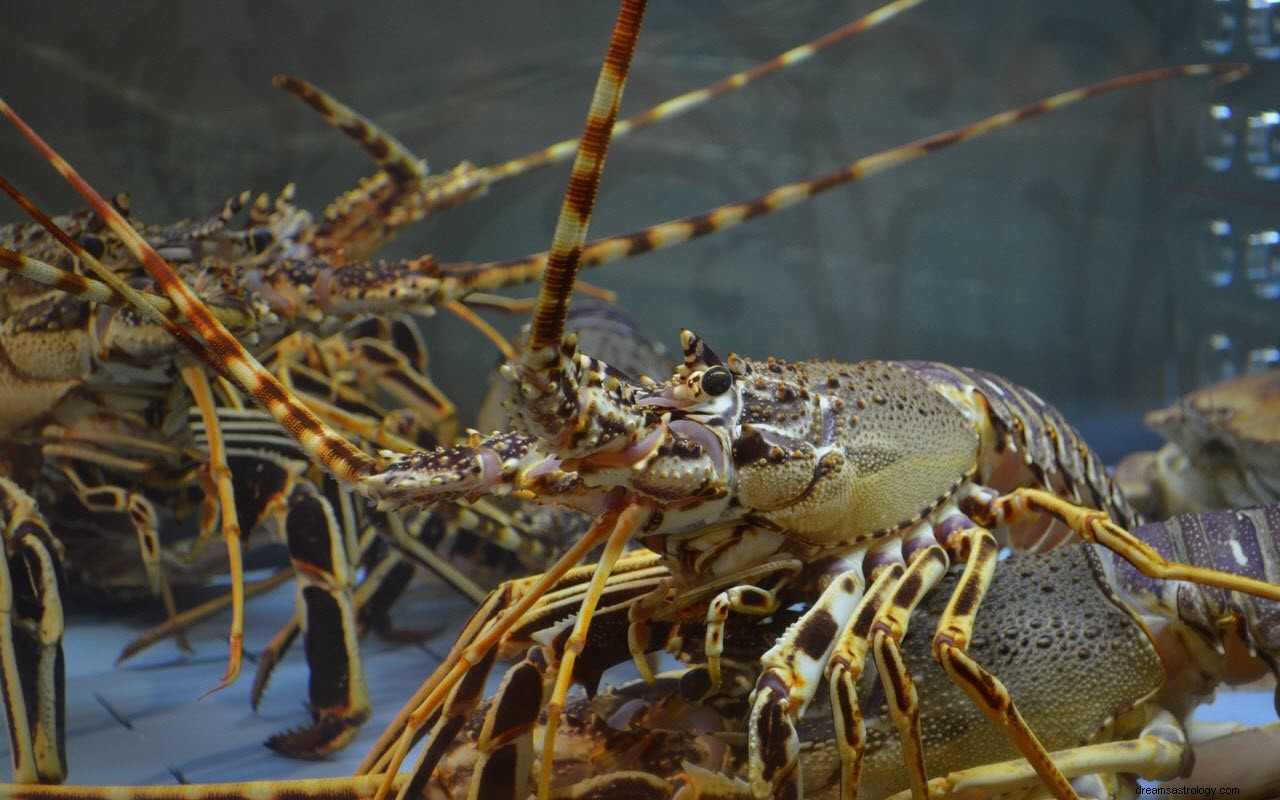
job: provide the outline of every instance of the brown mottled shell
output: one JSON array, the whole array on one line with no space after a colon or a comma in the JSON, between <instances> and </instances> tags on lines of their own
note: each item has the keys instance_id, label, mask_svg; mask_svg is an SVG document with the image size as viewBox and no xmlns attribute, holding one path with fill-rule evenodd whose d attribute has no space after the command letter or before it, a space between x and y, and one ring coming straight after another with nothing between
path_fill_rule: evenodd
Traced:
<instances>
[{"instance_id":1,"label":"brown mottled shell","mask_svg":"<svg viewBox=\"0 0 1280 800\"><path fill-rule=\"evenodd\" d=\"M1188 450L1205 440L1207 433L1216 433L1229 443L1265 445L1280 449L1280 368L1235 378L1191 392L1171 407L1149 413L1144 420L1152 429Z\"/></svg>"},{"instance_id":2,"label":"brown mottled shell","mask_svg":"<svg viewBox=\"0 0 1280 800\"><path fill-rule=\"evenodd\" d=\"M1147 414L1146 424L1170 442L1160 452L1135 454L1125 459L1116 473L1123 489L1150 518L1162 519L1183 512L1205 512L1257 504L1280 502L1280 369L1239 377L1194 391L1170 407Z\"/></svg>"}]
</instances>

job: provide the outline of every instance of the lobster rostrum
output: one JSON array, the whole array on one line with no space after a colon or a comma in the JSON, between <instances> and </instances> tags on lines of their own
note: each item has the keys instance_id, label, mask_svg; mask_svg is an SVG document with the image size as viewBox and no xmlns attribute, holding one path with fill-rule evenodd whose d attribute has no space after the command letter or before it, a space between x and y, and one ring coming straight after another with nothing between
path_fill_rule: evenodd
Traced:
<instances>
[{"instance_id":1,"label":"lobster rostrum","mask_svg":"<svg viewBox=\"0 0 1280 800\"><path fill-rule=\"evenodd\" d=\"M562 340L563 321L641 4L626 3L600 83L550 256L533 328L521 361L509 367L524 433L472 438L464 447L405 457L369 458L295 402L193 296L172 271L116 214L111 225L148 269L203 344L197 347L218 370L253 395L334 475L393 506L513 489L598 514L597 523L559 563L445 663L387 765L396 771L412 739L485 654L587 550L604 541L604 555L587 589L550 694L545 738L551 741L589 622L622 546L634 535L660 550L673 573L670 589L651 601L651 614L706 602L712 641L730 611L766 613L794 591L819 598L764 658L750 717L752 791L761 796L798 791L793 726L825 671L830 673L834 707L847 712L868 650L873 651L902 736L914 793L924 792L918 709L897 648L912 610L956 555L966 569L933 641L937 659L1010 735L1059 797L1075 796L995 679L964 653L972 620L995 563L996 541L989 528L1053 516L1084 537L1122 550L1154 575L1194 579L1275 598L1280 591L1262 581L1168 563L1108 519L1099 505L1125 517L1093 458L1034 395L980 374L925 364L788 364L729 357L723 364L693 336L685 335L686 365L663 385L630 381ZM861 746L857 714L837 718L845 785L856 785ZM1009 459L1032 476L1002 494L995 469ZM46 155L100 211L109 207L47 147ZM1053 108L1091 93L1080 89L1003 117L1006 121ZM538 793L546 795L549 765L544 764Z\"/></svg>"}]
</instances>

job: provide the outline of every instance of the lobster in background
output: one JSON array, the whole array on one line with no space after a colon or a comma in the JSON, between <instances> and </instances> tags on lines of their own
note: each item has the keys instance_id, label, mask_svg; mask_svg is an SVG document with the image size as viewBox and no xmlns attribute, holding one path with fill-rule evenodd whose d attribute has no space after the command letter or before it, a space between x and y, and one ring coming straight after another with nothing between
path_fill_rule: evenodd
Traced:
<instances>
[{"instance_id":1,"label":"lobster in background","mask_svg":"<svg viewBox=\"0 0 1280 800\"><path fill-rule=\"evenodd\" d=\"M435 722L433 735L402 793L424 786L449 740L466 721L498 645L593 546L604 544L603 556L588 580L558 661L523 661L506 679L523 686L518 708L499 703L478 744L484 764L527 765L532 753L517 733L532 723L546 694L543 751L550 752L577 662L624 545L634 536L659 556L670 576L628 606L628 650L643 673L649 623L702 613L707 624L708 683L719 686L724 629L732 614L767 615L798 602L808 607L762 658L747 717L748 783L757 798L801 793L796 727L824 676L830 684L843 790L858 786L865 745L855 691L868 655L874 655L915 797L927 794L919 702L901 648L911 614L956 560L965 567L931 641L932 655L985 714L999 725L1056 797L1078 796L996 677L969 655L974 619L996 568L997 530L1022 547L1055 540L1054 524L1115 550L1152 578L1188 580L1277 600L1280 589L1267 581L1169 561L1126 530L1135 520L1097 462L1068 425L1034 394L985 373L919 362L797 363L717 357L698 337L683 333L684 362L664 384L632 379L577 351L575 340L562 337L565 309L583 251L586 227L643 3L624 3L575 166L524 353L504 371L515 386L516 433L478 435L453 448L370 458L298 403L218 322L155 252L50 150L45 153L126 241L183 317L174 334L262 404L318 463L388 508L516 492L597 515L595 525L543 577L491 597L423 693L392 748L376 749L367 766L385 771L384 794L418 732ZM1027 117L1098 91L1068 92L1003 118ZM538 794L549 796L552 761L539 769ZM1225 69L1187 67L1160 74L1204 74Z\"/></svg>"}]
</instances>

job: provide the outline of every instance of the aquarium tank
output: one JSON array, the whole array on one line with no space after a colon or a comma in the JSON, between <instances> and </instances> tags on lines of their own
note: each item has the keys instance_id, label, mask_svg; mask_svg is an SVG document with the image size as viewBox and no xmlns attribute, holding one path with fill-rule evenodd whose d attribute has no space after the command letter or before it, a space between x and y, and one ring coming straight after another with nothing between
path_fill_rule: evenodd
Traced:
<instances>
[{"instance_id":1,"label":"aquarium tank","mask_svg":"<svg viewBox=\"0 0 1280 800\"><path fill-rule=\"evenodd\" d=\"M825 175L854 161L1074 89L1139 71L1200 62L1248 66L1239 80L1180 77L1098 96L923 155L729 230L583 272L580 279L608 294L647 332L678 354L680 328L693 329L718 352L789 359L919 359L977 367L1007 376L1059 408L1109 464L1160 440L1143 426L1142 415L1215 380L1280 367L1280 5L1270 0L1059 0L1048 2L932 0L771 76L614 141L604 172L590 237L624 234ZM242 190L273 195L292 185L298 205L317 214L376 167L354 142L271 81L282 73L310 81L365 116L441 174L463 162L491 166L578 135L615 11L610 2L397 2L368 7L334 0L147 1L127 3L51 0L8 15L0 30L0 95L107 196L127 192L135 218L160 225L208 213ZM652 1L623 101L623 117L808 42L872 9L873 3L775 0ZM488 191L405 229L376 256L480 264L547 250L569 170L564 161L495 183ZM451 313L421 319L433 379L457 405L462 423L472 425L500 355L491 342ZM52 214L84 204L9 126L0 124L0 173ZM235 740L248 777L279 774L251 738ZM480 313L505 336L516 335L528 312L521 307ZM266 730L296 717L299 693L282 690ZM217 776L213 758L171 756L189 778ZM123 769L96 772L73 765L78 780L163 779ZM233 720L249 716L239 687L205 702L227 703ZM379 688L379 713L391 714L410 687ZM209 689L225 655L219 650L201 664ZM502 292L511 299L533 298L532 283ZM24 222L23 211L9 204L0 221Z\"/></svg>"}]
</instances>

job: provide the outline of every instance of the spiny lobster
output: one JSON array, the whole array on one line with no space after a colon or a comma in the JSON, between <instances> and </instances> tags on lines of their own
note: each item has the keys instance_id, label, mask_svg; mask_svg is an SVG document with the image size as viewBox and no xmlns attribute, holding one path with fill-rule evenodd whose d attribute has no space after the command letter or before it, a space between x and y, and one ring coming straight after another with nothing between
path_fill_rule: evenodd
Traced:
<instances>
[{"instance_id":1,"label":"spiny lobster","mask_svg":"<svg viewBox=\"0 0 1280 800\"><path fill-rule=\"evenodd\" d=\"M1246 761L1274 765L1275 725L1248 731L1196 732L1188 714L1220 685L1234 685L1275 669L1280 606L1226 591L1152 581L1109 552L1077 542L1045 553L1015 554L997 564L988 595L975 620L973 650L996 669L1077 790L1096 798L1132 798L1134 776L1166 782L1184 776L1193 785L1237 786L1249 798L1271 797L1278 775L1254 769L1256 783L1240 776ZM728 622L723 686L708 694L704 627L698 619L656 624L651 632L689 668L675 674L568 696L552 769L554 797L749 799L749 760L743 726L761 654L804 612L794 607L765 618L735 617ZM932 659L931 629L945 612L946 596L926 597L901 649L919 690L931 797L1011 797L1036 789L1038 775ZM1280 567L1280 506L1176 518L1135 528L1133 534L1165 554L1189 553L1199 566L1230 567L1260 578L1273 578ZM369 797L378 777L153 787L2 787L0 796L52 800L204 800L208 798ZM464 797L511 781L511 765L486 760L486 728L522 701L520 681L507 679L495 697L481 701L454 739L445 743L439 769L419 791L426 798ZM657 585L665 574L654 553L627 555L608 582L606 608L581 655L578 679L593 688L603 669L629 657L621 633L630 601ZM871 669L860 680L857 692L867 731L867 750L856 796L870 800L907 794L902 752L882 686ZM807 798L840 798L839 754L831 709L819 701L799 720L801 770ZM558 619L558 611L578 602L592 571L586 566L567 576L557 599L547 598L508 643L533 658L554 657L573 621ZM545 716L522 729L505 731L529 747L540 742ZM954 588L964 571L953 565L939 586Z\"/></svg>"},{"instance_id":2,"label":"spiny lobster","mask_svg":"<svg viewBox=\"0 0 1280 800\"><path fill-rule=\"evenodd\" d=\"M321 464L388 506L443 501L514 488L599 515L594 528L516 604L496 612L445 665L387 763L394 773L414 736L460 683L520 616L593 545L606 543L551 689L545 740L551 741L591 615L622 547L633 534L661 554L674 577L637 610L639 619L706 606L711 662L729 612L770 613L792 596L820 597L764 658L750 716L752 792L760 796L799 791L793 748L794 724L825 670L832 669L833 705L847 711L868 650L873 650L902 738L914 794L924 792L918 711L898 649L909 615L955 555L967 566L934 640L935 657L1006 730L1058 797L1073 797L1072 790L994 679L965 653L972 620L995 564L993 527L1027 522L1040 537L1046 513L1084 537L1117 549L1155 576L1193 579L1277 599L1280 590L1262 581L1167 562L1083 500L1127 522L1127 510L1074 432L1035 395L982 373L919 363L789 364L730 357L722 363L696 336L684 334L685 364L664 384L636 382L577 352L573 339L561 340L565 308L584 244L586 226L642 3L626 3L606 63L551 252L532 332L520 361L508 367L523 433L473 436L460 448L371 460L292 400L117 216L112 223L191 327L182 334L220 371L255 396ZM837 717L844 784L856 784L861 750L857 717ZM102 214L111 210L47 147L44 152ZM1073 91L1004 117L1013 119L1048 110L1097 90ZM427 779L438 736L411 784ZM445 704L439 725L455 727L459 712ZM1203 74L1230 70L1191 67L1163 74ZM550 764L543 763L538 793L547 794ZM647 643L633 639L631 650L640 659Z\"/></svg>"},{"instance_id":3,"label":"spiny lobster","mask_svg":"<svg viewBox=\"0 0 1280 800\"><path fill-rule=\"evenodd\" d=\"M1044 553L1016 553L999 563L973 630L972 652L997 673L1076 790L1093 798L1133 797L1135 776L1151 781L1186 779L1189 785L1235 787L1251 798L1271 797L1278 785L1276 724L1246 731L1195 727L1188 719L1220 686L1248 683L1277 670L1280 605L1212 587L1152 580L1109 551L1076 542ZM707 694L705 642L695 620L660 631L669 650L694 667L679 678L568 701L565 736L556 742L553 785L557 796L602 796L628 791L645 798L749 798L751 769L746 739L747 693L758 675L757 656L803 612L792 607L766 619L734 619L724 659L734 667L721 690ZM1019 797L1038 788L1039 775L935 662L931 632L946 613L947 591L924 599L901 650L919 693L930 797ZM1166 556L1274 582L1280 575L1280 506L1200 514L1135 527L1133 535ZM422 792L427 797L458 797L481 785L500 786L502 767L486 764L487 744L499 736L488 729L520 703L505 692L519 691L520 683L509 679L495 698L482 701ZM866 755L856 794L862 798L907 797L910 793L901 747L884 688L871 669L858 682L857 700L866 725ZM799 766L808 798L851 797L841 786L839 727L825 702L816 702L799 722ZM593 637L583 654L587 687L611 660L609 647ZM550 659L564 642L561 622L536 637ZM958 564L938 584L943 590L957 587L964 572ZM541 722L521 734L540 743ZM634 573L630 569L609 585L621 589ZM613 658L626 658L615 642Z\"/></svg>"},{"instance_id":4,"label":"spiny lobster","mask_svg":"<svg viewBox=\"0 0 1280 800\"><path fill-rule=\"evenodd\" d=\"M1131 453L1116 469L1117 480L1135 505L1151 516L1160 517L1182 512L1204 512L1223 508L1280 501L1280 369L1273 369L1204 386L1177 400L1172 406L1146 414L1145 423L1169 442L1157 452Z\"/></svg>"},{"instance_id":5,"label":"spiny lobster","mask_svg":"<svg viewBox=\"0 0 1280 800\"><path fill-rule=\"evenodd\" d=\"M433 176L400 144L333 99L295 79L281 78L277 82L320 111L331 123L356 139L377 162L381 171L330 205L324 216L314 220L282 198L266 226L259 220L239 238L250 247L228 260L227 247L219 237L206 244L200 237L222 234L232 203L208 223L177 226L195 234L178 242L169 253L194 260L204 269L203 256L215 251L220 269L235 273L232 284L252 298L250 315L220 308L243 330L270 344L292 325L322 325L329 316L383 308L422 308L430 304L449 304L464 291L479 300L478 290L534 278L542 260L536 256L505 264L460 265L447 274L435 270L429 258L372 267L352 260L376 248L405 225L484 191L490 184L571 154L575 141L562 142L533 155L481 170L465 163L440 176ZM56 233L56 224L41 222L48 232L35 228L38 246L30 246L24 231L21 244L28 253L2 252L5 267L33 279L58 286L94 303L120 303L123 290L72 274L31 256L55 251L57 239L79 260L87 262L97 248L113 255L120 250L118 238L94 236L94 244ZM795 63L917 4L919 0L898 1L751 69L664 103L625 122L630 130L676 114ZM282 748L298 754L324 752L343 743L363 714L353 649L346 647L350 676L342 681L345 700L332 713L313 695L314 725L280 741ZM232 548L232 574L238 576L238 523L233 513L235 491L207 387L192 386L192 393L205 398L200 407L209 446L225 537ZM681 232L688 223L599 242L591 257L597 264L640 250L660 247L740 221L742 216L700 226L695 233ZM303 573L324 576L316 599L326 610L319 617L327 620L332 601L342 606L347 581L335 564L337 532L296 558ZM282 482L252 517L257 520L293 504L296 471L275 458L256 459ZM238 669L243 598L238 578L233 576L232 658L221 686L233 679ZM422 378L421 383L437 417L448 419L452 407ZM149 553L156 553L153 512L136 525ZM149 343L164 326L145 318L128 320L131 333L145 332ZM258 306L288 320L267 335ZM340 629L339 637L350 641L350 613L341 613L347 624L324 623L324 630ZM828 187L831 181L787 194L788 203ZM151 508L145 496L116 494ZM437 436L448 439L447 428L437 419ZM347 550L353 550L354 533L347 531ZM414 543L401 537L400 546L413 551ZM198 373L186 370L183 376L199 382ZM840 181L857 177L852 169ZM758 204L752 215L771 206ZM65 391L66 380L53 389Z\"/></svg>"}]
</instances>

